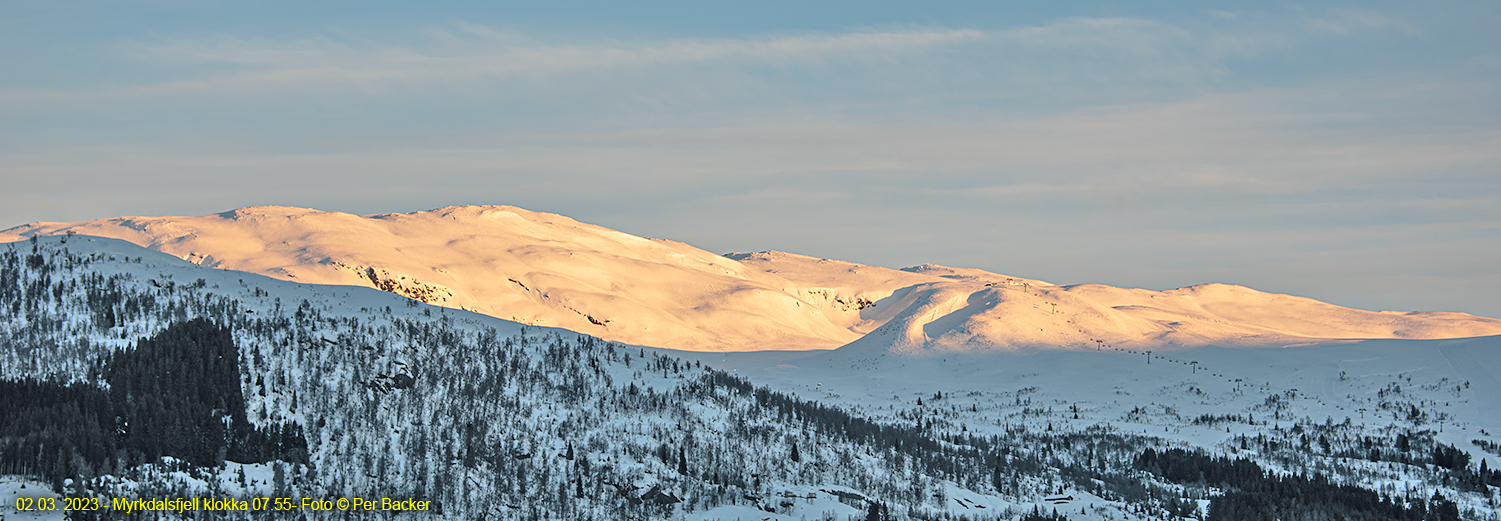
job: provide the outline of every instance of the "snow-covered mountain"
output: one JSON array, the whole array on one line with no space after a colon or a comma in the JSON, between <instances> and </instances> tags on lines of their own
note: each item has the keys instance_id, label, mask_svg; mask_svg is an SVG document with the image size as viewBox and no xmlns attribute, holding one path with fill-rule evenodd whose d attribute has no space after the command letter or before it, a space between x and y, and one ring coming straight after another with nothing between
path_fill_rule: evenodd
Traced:
<instances>
[{"instance_id":1,"label":"snow-covered mountain","mask_svg":"<svg viewBox=\"0 0 1501 521\"><path fill-rule=\"evenodd\" d=\"M435 307L370 288L305 284L204 267L118 240L61 236L0 245L0 386L0 475L0 497L33 493L40 474L50 494L113 498L406 497L442 504L440 518L559 519L911 519L1040 520L1052 509L1086 520L1233 519L1236 507L1254 503L1258 512L1301 512L1285 519L1323 519L1331 510L1402 517L1450 507L1468 519L1495 519L1500 476L1485 460L1501 453L1494 410L1501 401L1501 337L1448 340L1381 340L1281 349L1186 347L1167 354L1113 346L1090 350L996 350L913 357L889 350L717 353L648 349L603 342L565 330L530 327L475 313ZM241 433L260 432L214 452L215 437L180 433L182 425L218 419L220 413L119 417L168 408L129 406L176 396L200 396L170 386L185 379L181 360L154 356L141 346L181 341L171 333L209 325L234 341L218 370L237 370L238 385L217 386L243 403L243 418L222 416ZM774 254L735 255L746 265L774 263L791 282L840 266L856 284L900 284L917 274ZM136 387L142 394L115 393L124 373L165 386ZM963 276L963 271L927 266L915 271ZM1224 468L1252 469L1224 482ZM309 517L330 520L350 512L331 511ZM433 518L439 508L403 518Z\"/></svg>"},{"instance_id":2,"label":"snow-covered mountain","mask_svg":"<svg viewBox=\"0 0 1501 521\"><path fill-rule=\"evenodd\" d=\"M1119 288L1095 284L1061 285L978 270L927 265L898 270L779 252L715 254L675 241L643 238L555 215L505 206L463 206L404 214L358 215L284 207L253 207L198 217L124 217L74 223L33 223L0 232L0 243L41 235L79 234L121 239L205 266L251 272L300 283L369 286L441 306L464 309L529 324L560 327L630 344L698 351L845 349L910 354L1045 348L1176 348L1200 346L1279 346L1357 339L1440 339L1501 334L1501 320L1451 312L1361 311L1294 296L1265 293L1241 286L1209 284L1164 291Z\"/></svg>"},{"instance_id":3,"label":"snow-covered mountain","mask_svg":"<svg viewBox=\"0 0 1501 521\"><path fill-rule=\"evenodd\" d=\"M530 327L488 316L436 307L366 288L298 284L235 271L207 269L115 239L51 237L0 246L0 498L53 498L60 506L6 503L5 519L63 519L60 495L98 499L83 508L113 520L135 499L384 498L424 500L419 510L396 513L379 506L329 506L300 511L296 518L339 519L378 512L386 519L737 519L795 519L834 511L844 520L881 501L901 512L930 513L955 508L924 493L961 477L954 450L940 452L928 433L891 427L763 389L733 375L638 348L551 328ZM214 360L228 400L195 412L192 399L217 393L181 386ZM1011 517L1018 500L957 488L948 493L957 501ZM991 472L983 452L967 447L962 477L985 484ZM229 519L291 518L287 507L262 505L225 512ZM1016 489L1040 497L1053 484L1029 476ZM883 450L900 452L910 466L892 470L882 464ZM142 518L178 519L182 517L149 510ZM206 432L204 422L226 429Z\"/></svg>"}]
</instances>

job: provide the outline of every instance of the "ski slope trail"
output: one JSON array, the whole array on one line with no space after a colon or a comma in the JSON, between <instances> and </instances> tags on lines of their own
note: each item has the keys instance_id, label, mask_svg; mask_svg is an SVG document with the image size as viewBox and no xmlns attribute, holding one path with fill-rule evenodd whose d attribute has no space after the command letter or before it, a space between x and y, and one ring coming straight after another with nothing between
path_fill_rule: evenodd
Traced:
<instances>
[{"instance_id":1,"label":"ski slope trail","mask_svg":"<svg viewBox=\"0 0 1501 521\"><path fill-rule=\"evenodd\" d=\"M1476 398L1471 403L1476 411L1478 420L1489 432L1501 432L1501 337L1484 337L1443 342L1438 345L1438 349L1447 360L1451 368L1464 380L1465 384L1474 390Z\"/></svg>"}]
</instances>

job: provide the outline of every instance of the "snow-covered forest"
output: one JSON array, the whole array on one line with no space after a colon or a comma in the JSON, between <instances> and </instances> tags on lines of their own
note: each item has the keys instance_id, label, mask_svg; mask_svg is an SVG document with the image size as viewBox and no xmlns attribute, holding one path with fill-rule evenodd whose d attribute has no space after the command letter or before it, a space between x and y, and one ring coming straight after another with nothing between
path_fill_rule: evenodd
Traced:
<instances>
[{"instance_id":1,"label":"snow-covered forest","mask_svg":"<svg viewBox=\"0 0 1501 521\"><path fill-rule=\"evenodd\" d=\"M1498 453L1487 432L1472 446L1460 447L1430 429L1441 412L1398 388L1384 389L1377 409L1405 416L1380 427L1295 415L1294 395L1270 393L1256 409L1182 418L1183 424L1229 432L1225 442L1200 446L1120 426L1121 421L1077 421L1080 410L1014 397L1017 411L1034 410L1033 421L987 422L979 403L939 392L901 407L829 401L774 387L687 358L558 329L532 327L358 287L307 285L199 266L111 239L60 236L0 245L0 473L35 479L62 496L112 498L163 497L412 498L431 502L431 509L406 516L464 519L1341 519L1498 519L1496 497L1501 474L1471 453ZM1143 404L1123 416L1163 414ZM342 511L297 512L332 519Z\"/></svg>"}]
</instances>

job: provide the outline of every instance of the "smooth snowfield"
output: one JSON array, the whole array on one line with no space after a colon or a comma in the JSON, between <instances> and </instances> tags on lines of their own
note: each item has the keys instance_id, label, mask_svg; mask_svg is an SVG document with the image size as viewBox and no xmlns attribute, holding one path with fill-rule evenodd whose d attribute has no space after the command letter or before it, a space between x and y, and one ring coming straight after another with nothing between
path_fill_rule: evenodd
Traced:
<instances>
[{"instance_id":1,"label":"smooth snowfield","mask_svg":"<svg viewBox=\"0 0 1501 521\"><path fill-rule=\"evenodd\" d=\"M704 353L669 351L673 355L730 371L785 392L850 408L870 416L896 418L904 411L927 411L978 432L1001 430L1013 425L1073 432L1098 424L1209 448L1277 426L1290 427L1298 420L1349 422L1369 431L1414 429L1439 432L1438 438L1471 453L1473 459L1496 458L1473 445L1471 439L1501 440L1501 336L1448 340L1380 340L1287 348L1196 347L1163 353L1126 350L1044 350L920 357L883 353L872 356L849 348L817 352ZM1238 421L1196 421L1203 416L1239 415ZM1415 405L1422 416L1411 415Z\"/></svg>"},{"instance_id":2,"label":"smooth snowfield","mask_svg":"<svg viewBox=\"0 0 1501 521\"><path fill-rule=\"evenodd\" d=\"M898 270L779 252L716 254L669 240L643 238L556 215L503 206L463 206L404 214L358 215L284 207L253 207L198 217L124 217L75 223L34 223L0 232L0 242L68 233L118 238L204 266L245 271L296 282L374 287L438 305L464 309L529 324L560 327L630 344L697 351L805 350L846 346L866 351L923 354L1009 350L1038 347L1163 349L1203 346L1280 346L1352 339L1430 339L1501 335L1501 320L1449 312L1370 312L1232 285L1208 284L1166 291L1119 288L1095 284L1061 285L978 270L928 265Z\"/></svg>"}]
</instances>

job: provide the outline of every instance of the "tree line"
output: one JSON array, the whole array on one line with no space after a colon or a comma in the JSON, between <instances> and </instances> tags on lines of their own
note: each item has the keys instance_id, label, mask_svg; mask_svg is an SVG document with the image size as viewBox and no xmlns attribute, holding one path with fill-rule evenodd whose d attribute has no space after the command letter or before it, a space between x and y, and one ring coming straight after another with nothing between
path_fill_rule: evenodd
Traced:
<instances>
[{"instance_id":1,"label":"tree line","mask_svg":"<svg viewBox=\"0 0 1501 521\"><path fill-rule=\"evenodd\" d=\"M1245 459L1212 456L1198 450L1170 449L1161 452L1148 448L1135 460L1134 467L1175 483L1207 485L1223 489L1225 494L1212 499L1206 520L1291 521L1337 519L1352 520L1459 521L1458 506L1437 492L1430 498L1414 497L1386 497L1368 489L1331 483L1325 476L1297 474L1284 476L1268 473L1254 462Z\"/></svg>"}]
</instances>

